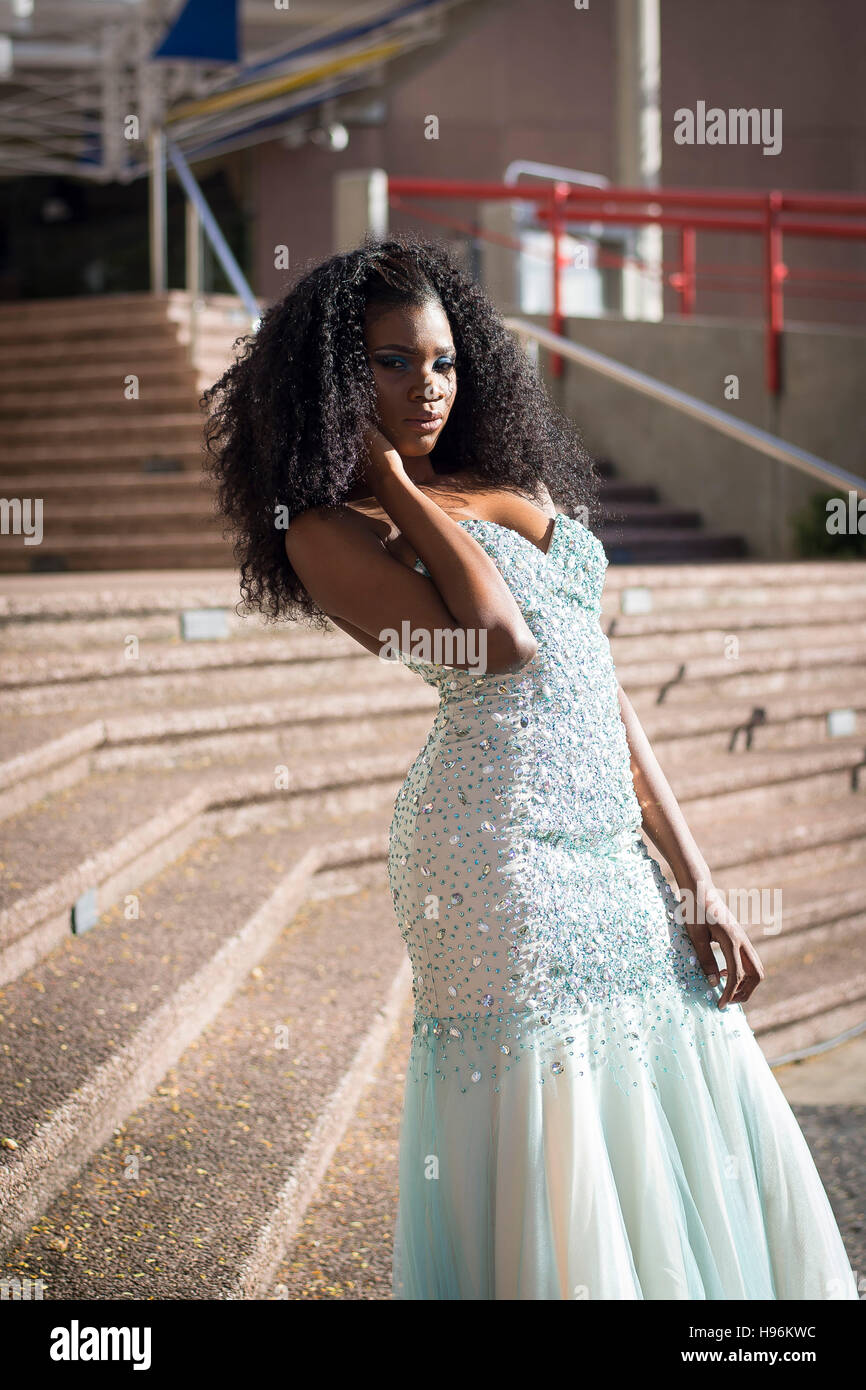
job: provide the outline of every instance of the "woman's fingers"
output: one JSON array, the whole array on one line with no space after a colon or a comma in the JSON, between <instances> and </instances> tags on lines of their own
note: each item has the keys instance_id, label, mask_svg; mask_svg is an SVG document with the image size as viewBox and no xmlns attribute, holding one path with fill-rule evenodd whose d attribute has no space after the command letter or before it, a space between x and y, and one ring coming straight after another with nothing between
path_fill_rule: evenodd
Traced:
<instances>
[{"instance_id":1,"label":"woman's fingers","mask_svg":"<svg viewBox=\"0 0 866 1390\"><path fill-rule=\"evenodd\" d=\"M719 982L719 970L713 950L709 931L706 926L695 926L689 928L689 934L698 960L711 985Z\"/></svg>"},{"instance_id":2,"label":"woman's fingers","mask_svg":"<svg viewBox=\"0 0 866 1390\"><path fill-rule=\"evenodd\" d=\"M739 952L727 931L721 931L716 939L725 956L725 981L723 991L718 1003L720 1009L725 1008L732 998L744 976L744 972L740 959Z\"/></svg>"},{"instance_id":3,"label":"woman's fingers","mask_svg":"<svg viewBox=\"0 0 866 1390\"><path fill-rule=\"evenodd\" d=\"M725 982L718 1003L720 1009L731 1003L741 1004L747 1000L764 977L764 971L757 953L748 936L723 903L708 899L706 916L708 925L704 923L690 924L687 929L700 964L711 984L718 984L720 974ZM714 942L724 955L725 965L720 971L713 951Z\"/></svg>"},{"instance_id":4,"label":"woman's fingers","mask_svg":"<svg viewBox=\"0 0 866 1390\"><path fill-rule=\"evenodd\" d=\"M744 972L743 979L733 998L733 1002L740 1004L746 1001L760 982L764 979L764 971L758 955L750 940L746 938L740 944L738 953L741 957Z\"/></svg>"}]
</instances>

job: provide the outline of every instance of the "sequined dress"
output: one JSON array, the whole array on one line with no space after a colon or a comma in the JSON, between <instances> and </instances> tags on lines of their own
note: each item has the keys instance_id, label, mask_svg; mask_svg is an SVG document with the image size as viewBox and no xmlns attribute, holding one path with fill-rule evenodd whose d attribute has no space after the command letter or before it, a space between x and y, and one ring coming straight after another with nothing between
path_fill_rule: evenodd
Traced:
<instances>
[{"instance_id":1,"label":"sequined dress","mask_svg":"<svg viewBox=\"0 0 866 1390\"><path fill-rule=\"evenodd\" d=\"M505 675L451 667L411 651L400 658L440 692L436 719L396 798L390 838L389 881L397 917L412 963L415 1012L402 1115L392 1294L401 1299L856 1299L855 1284L832 1212L804 1138L739 1006L720 1010L675 912L676 898L644 844L610 648L598 620L607 561L601 544L580 522L559 514L547 554L512 529L481 519L461 520L500 568L539 645L534 659L519 671Z\"/></svg>"}]
</instances>

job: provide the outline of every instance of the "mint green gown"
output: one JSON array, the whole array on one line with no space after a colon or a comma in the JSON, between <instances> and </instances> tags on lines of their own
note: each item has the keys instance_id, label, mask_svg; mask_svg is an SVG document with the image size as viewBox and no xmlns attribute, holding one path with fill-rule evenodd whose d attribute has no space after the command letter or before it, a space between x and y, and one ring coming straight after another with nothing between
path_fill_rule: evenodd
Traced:
<instances>
[{"instance_id":1,"label":"mint green gown","mask_svg":"<svg viewBox=\"0 0 866 1390\"><path fill-rule=\"evenodd\" d=\"M482 675L436 662L436 652L404 652L402 659L440 692L436 719L396 798L390 838L389 879L398 922L412 960L415 1014L402 1115L393 1296L410 1300L857 1299L855 1283L835 1220L803 1135L738 1005L721 1011L675 913L676 899L644 844L610 648L598 622L606 559L601 543L579 522L560 514L547 555L512 529L476 518L462 521L500 568L539 645L534 659L516 673Z\"/></svg>"}]
</instances>

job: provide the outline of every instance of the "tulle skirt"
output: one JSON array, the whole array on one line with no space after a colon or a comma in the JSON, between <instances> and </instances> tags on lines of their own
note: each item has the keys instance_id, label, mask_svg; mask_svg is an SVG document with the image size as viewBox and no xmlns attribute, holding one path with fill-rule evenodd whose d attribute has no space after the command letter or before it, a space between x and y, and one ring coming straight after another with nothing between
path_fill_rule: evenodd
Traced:
<instances>
[{"instance_id":1,"label":"tulle skirt","mask_svg":"<svg viewBox=\"0 0 866 1390\"><path fill-rule=\"evenodd\" d=\"M393 1271L393 1297L414 1300L857 1299L857 1289L833 1214L801 1130L739 1007L718 1011L715 998L687 999L673 988L666 996L592 1008L569 1018L546 1019L520 1054L504 1059L497 1033L481 1024L455 1049L446 1020L416 1019L406 1078L400 1149L400 1191Z\"/></svg>"}]
</instances>

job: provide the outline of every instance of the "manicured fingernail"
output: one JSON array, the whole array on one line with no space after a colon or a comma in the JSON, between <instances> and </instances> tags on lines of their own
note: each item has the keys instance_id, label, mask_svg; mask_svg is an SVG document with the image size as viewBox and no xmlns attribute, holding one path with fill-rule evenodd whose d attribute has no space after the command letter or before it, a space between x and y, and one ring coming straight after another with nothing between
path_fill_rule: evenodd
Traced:
<instances>
[{"instance_id":1,"label":"manicured fingernail","mask_svg":"<svg viewBox=\"0 0 866 1390\"><path fill-rule=\"evenodd\" d=\"M719 983L719 978L717 974L712 974L708 976L709 983L714 986Z\"/></svg>"}]
</instances>

